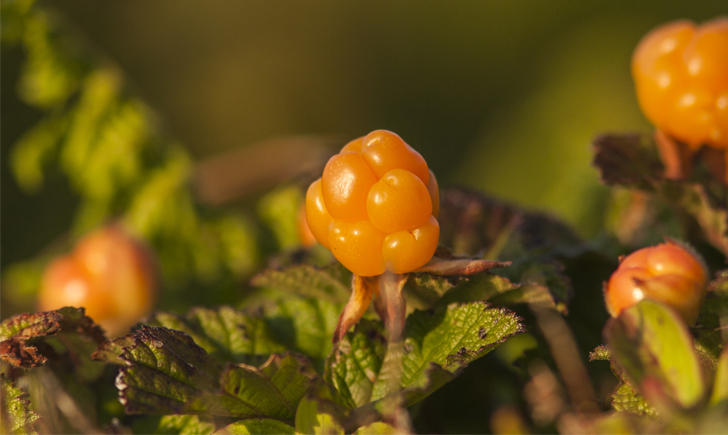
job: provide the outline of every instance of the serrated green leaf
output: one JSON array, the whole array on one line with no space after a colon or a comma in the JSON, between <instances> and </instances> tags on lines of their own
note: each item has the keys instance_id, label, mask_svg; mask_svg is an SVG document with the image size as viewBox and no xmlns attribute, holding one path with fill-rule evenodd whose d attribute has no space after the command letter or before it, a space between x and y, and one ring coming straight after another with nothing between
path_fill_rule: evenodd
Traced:
<instances>
[{"instance_id":1,"label":"serrated green leaf","mask_svg":"<svg viewBox=\"0 0 728 435\"><path fill-rule=\"evenodd\" d=\"M162 312L157 312L149 319L148 324L161 326L182 331L189 335L197 344L221 362L250 363L260 363L261 356L265 360L270 353L282 352L287 350L276 338L264 319L250 315L231 307L222 307L214 309L195 307L183 316Z\"/></svg>"},{"instance_id":2,"label":"serrated green leaf","mask_svg":"<svg viewBox=\"0 0 728 435\"><path fill-rule=\"evenodd\" d=\"M243 435L294 435L296 432L293 427L277 420L264 418L254 418L250 419L240 420L225 427L214 433L218 434Z\"/></svg>"},{"instance_id":3,"label":"serrated green leaf","mask_svg":"<svg viewBox=\"0 0 728 435\"><path fill-rule=\"evenodd\" d=\"M119 390L119 399L128 413L174 414L178 413L199 414L207 412L225 414L226 407L214 393L219 389L219 379L222 372L222 366L201 348L186 334L165 328L143 326L129 336L102 344L94 357L112 363L123 363L115 384Z\"/></svg>"},{"instance_id":4,"label":"serrated green leaf","mask_svg":"<svg viewBox=\"0 0 728 435\"><path fill-rule=\"evenodd\" d=\"M622 382L612 396L612 405L615 410L621 412L628 412L640 415L657 416L657 411L645 401L645 399L627 383Z\"/></svg>"},{"instance_id":5,"label":"serrated green leaf","mask_svg":"<svg viewBox=\"0 0 728 435\"><path fill-rule=\"evenodd\" d=\"M675 312L662 304L648 300L643 300L635 306L626 310L618 317L609 322L605 330L605 335L613 357L642 391L643 382L657 383L665 394L684 407L690 407L702 398L705 388L699 360L695 352L692 339L685 325Z\"/></svg>"},{"instance_id":6,"label":"serrated green leaf","mask_svg":"<svg viewBox=\"0 0 728 435\"><path fill-rule=\"evenodd\" d=\"M215 430L215 424L210 421L204 421L201 416L193 415L166 415L161 417L155 432L156 434L183 435L207 435L212 434Z\"/></svg>"},{"instance_id":7,"label":"serrated green leaf","mask_svg":"<svg viewBox=\"0 0 728 435\"><path fill-rule=\"evenodd\" d=\"M228 367L222 377L221 384L226 395L230 398L229 403L234 414L249 417L269 417L281 420L290 421L294 419L297 407L301 399L317 376L310 364L304 357L288 354L284 356L274 355L262 366L258 369L250 366L242 365Z\"/></svg>"},{"instance_id":8,"label":"serrated green leaf","mask_svg":"<svg viewBox=\"0 0 728 435\"><path fill-rule=\"evenodd\" d=\"M38 420L40 416L30 409L30 404L29 395L14 385L12 381L6 378L4 374L0 374L0 410L1 416L0 427L5 434L24 434L28 433L37 434L37 430L34 427L34 422Z\"/></svg>"},{"instance_id":9,"label":"serrated green leaf","mask_svg":"<svg viewBox=\"0 0 728 435\"><path fill-rule=\"evenodd\" d=\"M373 385L381 369L386 351L386 343L382 323L362 318L355 327L354 331L346 334L328 360L326 374L327 381L336 387L338 391L351 407L358 407L371 401Z\"/></svg>"},{"instance_id":10,"label":"serrated green leaf","mask_svg":"<svg viewBox=\"0 0 728 435\"><path fill-rule=\"evenodd\" d=\"M162 327L152 327L144 325L130 336L104 343L94 357L110 362L122 364L116 382L120 400L128 413L213 415L246 418L273 418L292 421L299 401L317 375L305 357L291 355L273 355L259 368L243 364L223 366L194 342L192 338L182 332Z\"/></svg>"},{"instance_id":11,"label":"serrated green leaf","mask_svg":"<svg viewBox=\"0 0 728 435\"><path fill-rule=\"evenodd\" d=\"M301 296L324 300L333 303L346 303L351 293L351 273L338 264L323 268L318 268L307 265L300 265L291 267L284 270L266 270L257 275L251 280L251 284L257 287L265 287Z\"/></svg>"},{"instance_id":12,"label":"serrated green leaf","mask_svg":"<svg viewBox=\"0 0 728 435\"><path fill-rule=\"evenodd\" d=\"M302 353L312 358L317 366L322 365L326 357L331 353L333 346L331 339L335 331L339 316L343 308L342 304L333 304L324 300L307 298L289 298L277 301L274 305L265 308L265 321L278 339L290 350Z\"/></svg>"},{"instance_id":13,"label":"serrated green leaf","mask_svg":"<svg viewBox=\"0 0 728 435\"><path fill-rule=\"evenodd\" d=\"M463 304L442 305L434 310L413 312L407 319L405 337L401 347L386 344L380 323L363 320L358 324L354 332L346 335L330 358L327 365L327 378L350 404L360 406L394 392L401 392L405 395L407 406L419 401L453 378L459 370L473 360L483 356L508 337L524 331L520 319L511 312L502 308L491 308L483 301Z\"/></svg>"},{"instance_id":14,"label":"serrated green leaf","mask_svg":"<svg viewBox=\"0 0 728 435\"><path fill-rule=\"evenodd\" d=\"M474 360L483 356L510 336L523 332L523 328L515 314L503 308L493 308L482 302L476 302L461 305L455 304L440 307L433 312L419 311L407 317L407 331L404 345L406 353L403 360L402 387L423 385L431 378L427 372L428 366L435 364L452 373ZM374 399L378 399L378 388L379 384L375 384Z\"/></svg>"}]
</instances>

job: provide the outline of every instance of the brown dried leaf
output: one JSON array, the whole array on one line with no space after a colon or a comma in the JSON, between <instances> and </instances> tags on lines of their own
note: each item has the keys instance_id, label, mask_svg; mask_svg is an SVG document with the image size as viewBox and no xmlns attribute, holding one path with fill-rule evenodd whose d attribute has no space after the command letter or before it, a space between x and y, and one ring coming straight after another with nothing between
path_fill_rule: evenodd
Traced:
<instances>
[{"instance_id":1,"label":"brown dried leaf","mask_svg":"<svg viewBox=\"0 0 728 435\"><path fill-rule=\"evenodd\" d=\"M89 317L85 316L84 308L65 307L54 311L35 313L27 313L14 316L0 324L0 359L7 362L16 367L31 368L45 364L55 353L51 347L43 342L46 337L55 336L60 333L68 336L66 341L69 345L78 347L80 352L85 347L98 345L106 339L103 332Z\"/></svg>"}]
</instances>

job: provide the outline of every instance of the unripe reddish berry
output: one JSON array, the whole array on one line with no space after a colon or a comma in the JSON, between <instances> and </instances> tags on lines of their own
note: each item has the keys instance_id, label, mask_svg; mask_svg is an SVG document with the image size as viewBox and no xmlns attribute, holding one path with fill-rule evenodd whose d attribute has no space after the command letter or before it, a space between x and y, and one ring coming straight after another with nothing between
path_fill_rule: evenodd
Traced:
<instances>
[{"instance_id":1,"label":"unripe reddish berry","mask_svg":"<svg viewBox=\"0 0 728 435\"><path fill-rule=\"evenodd\" d=\"M312 233L321 244L330 249L336 258L354 273L361 276L376 276L388 270L401 274L410 272L426 264L434 254L439 236L439 225L436 219L439 208L439 191L436 179L421 156L397 135L386 130L377 130L344 146L339 154L332 157L326 165L321 179L312 183L306 194L306 217Z\"/></svg>"},{"instance_id":2,"label":"unripe reddish berry","mask_svg":"<svg viewBox=\"0 0 728 435\"><path fill-rule=\"evenodd\" d=\"M39 310L44 311L54 310L67 306L84 307L88 316L105 329L110 336L115 336L123 333L130 327L151 312L156 298L156 275L151 254L143 244L129 235L119 225L111 225L91 233L79 241L72 253L54 260L47 268L42 279L38 302Z\"/></svg>"},{"instance_id":3,"label":"unripe reddish berry","mask_svg":"<svg viewBox=\"0 0 728 435\"><path fill-rule=\"evenodd\" d=\"M696 320L707 290L707 270L701 258L690 249L671 241L638 250L621 260L620 265L610 278L605 288L605 300L608 311L614 317L618 316L622 311L636 304L644 298L664 303L677 311L687 324L692 324Z\"/></svg>"}]
</instances>

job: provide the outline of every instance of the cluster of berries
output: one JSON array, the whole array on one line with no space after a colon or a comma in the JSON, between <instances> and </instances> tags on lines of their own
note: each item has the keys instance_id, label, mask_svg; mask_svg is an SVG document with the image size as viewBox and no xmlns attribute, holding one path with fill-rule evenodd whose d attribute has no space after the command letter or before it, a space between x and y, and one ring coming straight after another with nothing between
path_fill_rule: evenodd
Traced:
<instances>
[{"instance_id":1,"label":"cluster of berries","mask_svg":"<svg viewBox=\"0 0 728 435\"><path fill-rule=\"evenodd\" d=\"M361 276L377 276L388 270L400 274L412 271L426 264L434 254L439 238L439 225L436 218L439 210L439 191L437 182L422 156L393 132L378 130L345 145L326 165L322 177L311 184L306 194L306 218L316 240L329 249L342 264L354 273Z\"/></svg>"},{"instance_id":2,"label":"cluster of berries","mask_svg":"<svg viewBox=\"0 0 728 435\"><path fill-rule=\"evenodd\" d=\"M689 21L678 21L658 27L644 37L635 50L632 61L632 71L635 82L638 100L645 115L658 129L696 149L704 145L728 150L728 17L722 17L697 26Z\"/></svg>"}]
</instances>

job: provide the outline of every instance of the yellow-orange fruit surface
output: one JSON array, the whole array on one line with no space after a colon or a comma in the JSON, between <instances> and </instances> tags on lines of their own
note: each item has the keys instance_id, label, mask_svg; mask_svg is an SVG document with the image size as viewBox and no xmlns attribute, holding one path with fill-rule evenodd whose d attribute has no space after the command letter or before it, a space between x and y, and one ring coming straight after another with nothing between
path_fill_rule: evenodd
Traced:
<instances>
[{"instance_id":1,"label":"yellow-orange fruit surface","mask_svg":"<svg viewBox=\"0 0 728 435\"><path fill-rule=\"evenodd\" d=\"M355 274L362 276L376 276L388 270L397 273L408 273L426 264L433 255L439 239L439 226L436 219L439 208L439 191L437 182L421 155L394 133L383 130L377 130L344 146L340 152L329 160L320 179L311 184L306 195L306 216L313 235L323 245L330 249L336 258Z\"/></svg>"},{"instance_id":2,"label":"yellow-orange fruit surface","mask_svg":"<svg viewBox=\"0 0 728 435\"><path fill-rule=\"evenodd\" d=\"M632 57L632 71L639 103L645 115L658 129L696 149L703 145L724 149L728 149L728 17L721 17L700 25L687 21L677 21L660 26L645 36L638 45Z\"/></svg>"}]
</instances>

